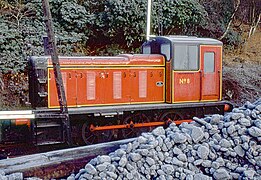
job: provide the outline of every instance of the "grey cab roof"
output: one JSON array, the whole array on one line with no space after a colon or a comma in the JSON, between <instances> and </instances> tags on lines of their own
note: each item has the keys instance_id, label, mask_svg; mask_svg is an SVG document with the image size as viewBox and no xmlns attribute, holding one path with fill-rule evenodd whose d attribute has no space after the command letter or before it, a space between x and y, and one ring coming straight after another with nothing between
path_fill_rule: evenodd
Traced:
<instances>
[{"instance_id":1,"label":"grey cab roof","mask_svg":"<svg viewBox=\"0 0 261 180\"><path fill-rule=\"evenodd\" d=\"M215 39L209 38L200 38L193 36L181 36L172 35L168 36L159 36L151 39L155 39L156 41L160 40L158 41L164 40L171 41L173 43L184 43L188 44L189 43L193 44L214 45L220 45L224 44L220 41Z\"/></svg>"}]
</instances>

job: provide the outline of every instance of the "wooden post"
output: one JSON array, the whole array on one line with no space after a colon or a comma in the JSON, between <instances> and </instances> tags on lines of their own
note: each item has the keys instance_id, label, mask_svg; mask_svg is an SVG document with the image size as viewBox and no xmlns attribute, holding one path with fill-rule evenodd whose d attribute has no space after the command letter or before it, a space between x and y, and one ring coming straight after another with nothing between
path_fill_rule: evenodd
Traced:
<instances>
[{"instance_id":1,"label":"wooden post","mask_svg":"<svg viewBox=\"0 0 261 180\"><path fill-rule=\"evenodd\" d=\"M51 57L53 66L57 91L60 106L60 110L65 116L65 118L63 122L63 132L66 136L65 138L63 134L63 137L65 141L66 141L68 145L72 145L71 132L70 122L68 112L67 103L65 93L62 76L60 69L59 59L58 58L57 47L55 41L55 37L53 29L53 23L48 0L42 0L42 3L44 15L44 19L46 27L49 44L50 49L51 53ZM64 129L65 127L65 131L64 133Z\"/></svg>"}]
</instances>

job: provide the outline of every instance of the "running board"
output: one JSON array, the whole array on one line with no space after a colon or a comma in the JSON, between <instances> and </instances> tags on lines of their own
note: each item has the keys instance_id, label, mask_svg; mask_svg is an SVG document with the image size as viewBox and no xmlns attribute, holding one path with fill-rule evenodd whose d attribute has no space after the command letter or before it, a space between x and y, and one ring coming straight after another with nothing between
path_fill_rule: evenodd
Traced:
<instances>
[{"instance_id":1,"label":"running board","mask_svg":"<svg viewBox=\"0 0 261 180\"><path fill-rule=\"evenodd\" d=\"M32 110L23 110L19 111L0 111L0 120L9 120L24 119L35 119L35 115Z\"/></svg>"}]
</instances>

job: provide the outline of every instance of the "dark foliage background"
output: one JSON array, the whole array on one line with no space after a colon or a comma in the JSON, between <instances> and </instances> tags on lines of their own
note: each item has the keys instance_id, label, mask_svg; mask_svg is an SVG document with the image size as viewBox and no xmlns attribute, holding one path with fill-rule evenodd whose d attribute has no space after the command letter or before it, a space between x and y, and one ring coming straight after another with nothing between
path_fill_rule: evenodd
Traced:
<instances>
[{"instance_id":1,"label":"dark foliage background","mask_svg":"<svg viewBox=\"0 0 261 180\"><path fill-rule=\"evenodd\" d=\"M90 0L49 0L56 32L59 53L65 55L111 55L123 52L138 52L141 44L145 39L147 0L106 0L102 1ZM1 72L6 73L10 71L23 71L26 67L26 60L29 55L43 55L43 47L42 38L45 34L45 26L43 22L43 17L41 0L0 0L0 25L1 29L0 34L0 58ZM204 36L218 38L224 33L238 0L154 0L152 10L152 33L156 35L187 35ZM256 14L260 13L260 2L256 0L249 0L240 2L241 4L237 19L251 23L251 7L255 6ZM240 33L231 28L227 36L223 39L224 43L233 46L238 45L241 41Z\"/></svg>"}]
</instances>

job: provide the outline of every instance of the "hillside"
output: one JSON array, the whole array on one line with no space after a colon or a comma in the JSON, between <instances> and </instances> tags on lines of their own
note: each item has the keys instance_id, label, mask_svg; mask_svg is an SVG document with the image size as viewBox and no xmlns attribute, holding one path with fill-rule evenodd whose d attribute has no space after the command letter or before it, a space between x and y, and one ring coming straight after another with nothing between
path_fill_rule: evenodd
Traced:
<instances>
[{"instance_id":1,"label":"hillside","mask_svg":"<svg viewBox=\"0 0 261 180\"><path fill-rule=\"evenodd\" d=\"M261 41L260 43L261 36L261 32L260 27L253 36L244 44L243 43L241 48L234 50L229 50L224 52L223 69L223 93L224 99L228 100L240 105L246 101L254 101L261 97Z\"/></svg>"}]
</instances>

